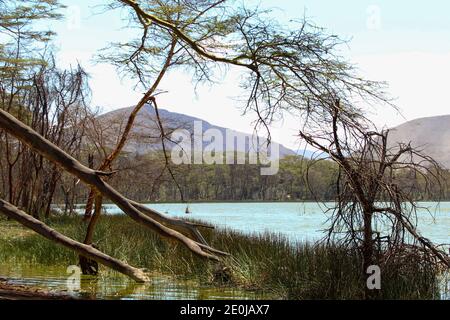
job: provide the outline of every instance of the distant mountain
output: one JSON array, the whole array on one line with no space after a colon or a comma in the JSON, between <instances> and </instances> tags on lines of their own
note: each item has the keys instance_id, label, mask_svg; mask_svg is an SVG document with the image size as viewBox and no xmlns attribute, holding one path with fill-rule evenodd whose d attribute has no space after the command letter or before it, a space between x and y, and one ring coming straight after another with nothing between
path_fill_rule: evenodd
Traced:
<instances>
[{"instance_id":1,"label":"distant mountain","mask_svg":"<svg viewBox=\"0 0 450 320\"><path fill-rule=\"evenodd\" d=\"M219 131L223 138L223 144L215 151L230 151L231 147L226 144L226 132L240 138L246 138L245 146L239 145L235 141L235 151L240 152L245 152L254 151L252 146L251 139L256 136L212 124L202 119L183 114L171 112L160 108L159 112L165 133L170 137L170 133L177 129L185 129L191 134L191 138L195 139L196 132L194 132L194 123L201 120L202 129L202 133L211 129L215 129ZM160 136L160 132L154 108L147 103L139 112L135 120L135 124L131 132L130 139L123 151L142 155L154 150L159 150L162 148ZM114 146L118 136L122 133L133 107L129 107L112 111L98 116L97 119L102 125L104 131L102 135L108 137L107 146ZM275 145L279 146L279 154L280 158L289 155L296 155L297 153L290 149L276 142L271 142ZM266 138L259 138L259 145L265 145ZM174 144L166 141L166 146L170 149ZM203 142L203 148L211 143L209 142Z\"/></svg>"},{"instance_id":2,"label":"distant mountain","mask_svg":"<svg viewBox=\"0 0 450 320\"><path fill-rule=\"evenodd\" d=\"M389 140L389 146L394 147L400 142L407 143L411 142L412 146L421 150L426 154L432 157L446 168L450 169L450 115L415 119L390 129ZM128 152L141 155L161 148L160 134L154 108L150 105L145 105L138 114L128 142L124 150ZM225 141L226 131L240 138L246 137L247 139L244 147L235 145L236 152L247 152L254 149L248 144L253 135L218 126L196 117L160 109L159 111L166 134L176 129L185 129L189 131L194 139L194 121L202 121L202 133L210 129L217 129L224 138L222 148L215 151L230 151ZM97 117L103 128L102 137L107 140L106 144L110 147L114 146L123 130L133 107L129 107L112 111L101 115ZM280 158L289 155L299 155L307 158L324 156L309 150L300 150L296 152L274 141L273 143L279 146L279 151ZM265 139L259 138L259 143L264 145ZM169 142L166 146L170 149L174 145ZM203 142L203 148L211 143Z\"/></svg>"},{"instance_id":3,"label":"distant mountain","mask_svg":"<svg viewBox=\"0 0 450 320\"><path fill-rule=\"evenodd\" d=\"M410 142L413 147L420 149L426 154L432 157L444 167L450 170L450 115L445 115L439 116L421 118L410 121L391 129L388 140L390 141L390 146L395 146L395 144L399 142L408 143Z\"/></svg>"}]
</instances>

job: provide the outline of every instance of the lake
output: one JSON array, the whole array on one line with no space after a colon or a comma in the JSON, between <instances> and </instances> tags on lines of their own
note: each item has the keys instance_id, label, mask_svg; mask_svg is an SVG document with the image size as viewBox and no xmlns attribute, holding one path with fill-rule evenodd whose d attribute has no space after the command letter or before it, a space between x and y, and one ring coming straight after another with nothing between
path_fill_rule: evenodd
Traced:
<instances>
[{"instance_id":1,"label":"lake","mask_svg":"<svg viewBox=\"0 0 450 320\"><path fill-rule=\"evenodd\" d=\"M323 213L328 205L332 207L332 203L324 204L291 202L287 203L268 202L260 203L196 203L188 205L192 214L185 214L186 205L165 203L147 205L152 208L170 216L179 217L187 217L212 223L218 227L238 230L245 233L260 233L268 231L284 235L293 242L302 241L316 241L324 236L323 230L328 226L327 220L330 214ZM153 276L151 283L140 285L133 282L122 276L101 275L98 279L82 276L80 286L74 292L75 296L86 298L109 299L259 299L270 298L263 293L229 289L200 286L196 282L180 281L159 275ZM68 275L65 267L40 268L33 265L4 265L0 264L0 276L7 277L13 284L31 285L52 290L67 290L67 283ZM450 202L436 203L429 202L420 204L431 211L422 210L418 211L418 222L420 232L437 244L450 244ZM115 205L104 205L107 214L124 214L121 210ZM81 205L78 209L81 215L83 210Z\"/></svg>"},{"instance_id":2,"label":"lake","mask_svg":"<svg viewBox=\"0 0 450 320\"><path fill-rule=\"evenodd\" d=\"M324 236L323 230L329 226L328 219L332 213L324 213L333 203L319 204L311 202L272 202L234 203L197 203L189 204L190 214L185 213L186 205L177 203L146 204L147 206L167 215L177 217L186 217L211 223L217 227L234 229L247 233L261 233L266 231L283 234L293 241L313 241L318 240ZM437 203L433 202L420 203L420 206L425 207L430 211L423 209L418 211L418 220L419 230L423 236L427 237L437 244L450 244L450 202ZM104 208L108 214L124 214L116 205L105 205Z\"/></svg>"}]
</instances>

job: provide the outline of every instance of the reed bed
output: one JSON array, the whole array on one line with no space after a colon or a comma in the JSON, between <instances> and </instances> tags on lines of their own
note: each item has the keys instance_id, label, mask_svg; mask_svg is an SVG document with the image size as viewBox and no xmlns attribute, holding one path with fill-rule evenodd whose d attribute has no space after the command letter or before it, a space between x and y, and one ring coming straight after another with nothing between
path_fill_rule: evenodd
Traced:
<instances>
[{"instance_id":1,"label":"reed bed","mask_svg":"<svg viewBox=\"0 0 450 320\"><path fill-rule=\"evenodd\" d=\"M259 291L270 297L277 299L363 299L366 283L367 275L362 272L362 262L357 250L351 250L333 244L291 243L281 235L271 233L257 234L244 234L231 230L220 229L204 230L205 239L215 247L230 253L231 257L227 258L220 264L208 262L194 256L180 245L165 241L147 229L138 225L125 216L112 216L104 215L96 229L95 244L104 252L129 263L152 271L182 279L197 281L200 285L219 286L226 286ZM439 280L442 275L434 266L406 257L392 261L382 266L381 287L376 298L383 299L438 299L442 297ZM22 228L13 222L0 219L0 263L26 263L44 266L77 264L78 259L76 254ZM86 226L79 217L55 217L45 222L69 236L81 241L84 236ZM101 273L110 272L102 267Z\"/></svg>"}]
</instances>

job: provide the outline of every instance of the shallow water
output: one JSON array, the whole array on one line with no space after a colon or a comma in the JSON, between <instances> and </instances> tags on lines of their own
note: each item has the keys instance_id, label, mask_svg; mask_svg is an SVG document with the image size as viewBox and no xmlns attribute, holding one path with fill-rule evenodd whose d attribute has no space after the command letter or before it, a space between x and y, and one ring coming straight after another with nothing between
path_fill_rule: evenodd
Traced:
<instances>
[{"instance_id":1,"label":"shallow water","mask_svg":"<svg viewBox=\"0 0 450 320\"><path fill-rule=\"evenodd\" d=\"M262 293L234 289L225 287L221 288L202 286L193 281L184 281L176 280L170 277L155 275L151 277L151 282L144 284L138 284L120 275L109 272L105 275L96 278L87 276L82 276L78 279L72 272L67 272L67 269L63 267L47 267L23 264L7 265L0 265L0 276L7 278L9 283L19 285L24 285L36 287L58 293L65 293L77 298L88 299L111 299L134 300L189 300L254 299L263 299L269 296Z\"/></svg>"}]
</instances>

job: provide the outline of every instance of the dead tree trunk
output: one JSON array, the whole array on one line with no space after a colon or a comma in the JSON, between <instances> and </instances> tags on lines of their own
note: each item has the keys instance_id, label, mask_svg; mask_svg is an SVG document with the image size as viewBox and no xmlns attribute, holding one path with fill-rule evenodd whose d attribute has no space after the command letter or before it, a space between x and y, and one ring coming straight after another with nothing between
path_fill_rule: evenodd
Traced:
<instances>
[{"instance_id":1,"label":"dead tree trunk","mask_svg":"<svg viewBox=\"0 0 450 320\"><path fill-rule=\"evenodd\" d=\"M95 200L95 206L94 213L89 222L84 242L83 243L87 245L95 246L93 242L95 227L100 217L101 212L102 208L102 197L100 193L96 190L95 195L96 195ZM88 275L98 275L98 266L95 260L89 259L82 255L79 255L79 263L83 274Z\"/></svg>"},{"instance_id":2,"label":"dead tree trunk","mask_svg":"<svg viewBox=\"0 0 450 320\"><path fill-rule=\"evenodd\" d=\"M65 170L78 178L85 183L95 188L104 196L105 196L115 203L121 210L137 222L153 230L164 237L181 242L192 252L201 257L217 261L220 259L214 254L228 255L225 253L198 242L173 229L164 225L141 212L122 195L101 179L101 176L108 176L112 174L90 169L83 165L77 160L41 136L32 129L21 122L5 111L0 110L0 127L29 146L34 150L49 160L59 165Z\"/></svg>"},{"instance_id":3,"label":"dead tree trunk","mask_svg":"<svg viewBox=\"0 0 450 320\"><path fill-rule=\"evenodd\" d=\"M0 212L2 213L11 219L15 220L39 234L48 239L64 246L82 255L98 262L128 276L138 282L147 282L149 279L142 270L138 269L112 257L107 255L100 251L88 245L83 244L72 239L47 226L47 225L17 208L4 200L0 199Z\"/></svg>"}]
</instances>

